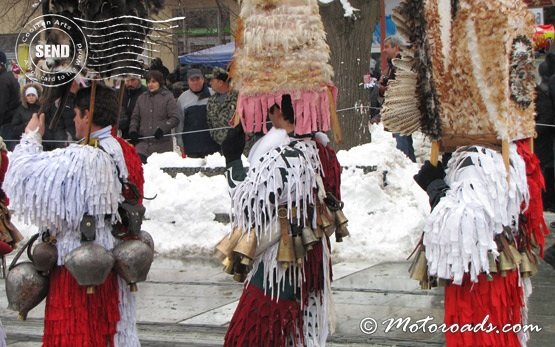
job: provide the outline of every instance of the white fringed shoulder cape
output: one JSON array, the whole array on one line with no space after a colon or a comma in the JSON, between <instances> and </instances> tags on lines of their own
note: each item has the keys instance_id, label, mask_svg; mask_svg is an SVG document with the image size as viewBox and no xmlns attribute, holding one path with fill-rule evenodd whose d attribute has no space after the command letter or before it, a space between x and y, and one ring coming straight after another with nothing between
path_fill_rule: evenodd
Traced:
<instances>
[{"instance_id":1,"label":"white fringed shoulder cape","mask_svg":"<svg viewBox=\"0 0 555 347\"><path fill-rule=\"evenodd\" d=\"M65 255L80 245L79 225L84 215L89 214L96 218L96 242L108 249L113 249L114 239L110 232L111 226L119 217L117 211L119 202L123 200L121 193L122 189L113 158L106 151L90 146L73 144L65 148L43 153L39 135L36 131L23 135L21 142L15 149L10 158L10 163L3 187L11 201L11 208L28 223L36 224L42 230L49 229L51 235L57 238L58 264L63 265ZM119 174L128 175L126 170ZM111 216L108 221L105 216Z\"/></svg>"},{"instance_id":2,"label":"white fringed shoulder cape","mask_svg":"<svg viewBox=\"0 0 555 347\"><path fill-rule=\"evenodd\" d=\"M464 273L469 273L472 281L477 283L479 274L484 272L489 274L488 252L492 252L496 258L499 254L494 237L502 232L504 225L514 230L518 225L521 203L528 205L529 196L526 178L525 163L516 151L516 147L513 143L510 148L510 174L508 179L502 156L499 152L479 146L459 148L453 155L446 171L445 183L450 187L446 194L434 208L425 225L423 242L425 247L429 275L453 281L454 284L461 284ZM465 166L469 159L472 164Z\"/></svg>"}]
</instances>

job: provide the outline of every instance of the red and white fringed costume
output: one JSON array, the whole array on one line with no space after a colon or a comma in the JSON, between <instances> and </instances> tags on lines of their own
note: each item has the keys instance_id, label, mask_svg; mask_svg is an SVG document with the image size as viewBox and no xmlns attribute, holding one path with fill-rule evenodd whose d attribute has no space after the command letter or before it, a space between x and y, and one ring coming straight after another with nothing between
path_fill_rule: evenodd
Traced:
<instances>
[{"instance_id":1,"label":"red and white fringed costume","mask_svg":"<svg viewBox=\"0 0 555 347\"><path fill-rule=\"evenodd\" d=\"M307 251L301 262L282 263L277 260L283 230L291 240L295 237L294 228L304 220L308 228L316 229L316 214L309 212L321 196L314 193L323 185L320 179L321 167L318 156L318 150L313 140L289 138L284 130L273 128L252 149L249 157L250 167L246 175L240 161L233 161L228 172L228 180L232 191L233 223L235 227L255 233L258 241L252 267L246 278L245 289L231 321L225 339L225 346L270 346L274 347L291 346L325 346L327 335L333 331L333 305L331 295L331 266L329 241L325 235Z\"/></svg>"},{"instance_id":2,"label":"red and white fringed costume","mask_svg":"<svg viewBox=\"0 0 555 347\"><path fill-rule=\"evenodd\" d=\"M9 162L5 145L2 138L0 136L0 202L6 206L9 204L9 200L5 194L1 187L4 181L5 174L6 174ZM0 256L4 256L12 251L13 249L8 243L0 241ZM0 347L6 347L6 336L4 328L0 320Z\"/></svg>"},{"instance_id":3,"label":"red and white fringed costume","mask_svg":"<svg viewBox=\"0 0 555 347\"><path fill-rule=\"evenodd\" d=\"M44 347L105 346L133 347L140 346L137 334L135 316L135 299L124 280L112 272L103 284L97 287L95 294L87 295L64 266L64 257L80 245L79 223L86 212L96 218L96 238L94 242L109 250L120 242L112 236L112 225L118 220L118 203L123 200L120 178L125 181L129 175L140 186L143 181L137 167L133 167L132 176L128 174L126 163L136 162L132 152L123 147L110 133L112 127L106 127L91 134L91 138L98 139L102 150L91 146L73 144L66 148L48 152L42 152L40 135L32 132L24 135L12 155L12 162L7 174L5 188L12 198L12 207L27 221L40 226L42 231L48 230L51 236L56 238L56 247L58 251L58 266L51 272L49 293L46 304L43 343Z\"/></svg>"},{"instance_id":4,"label":"red and white fringed costume","mask_svg":"<svg viewBox=\"0 0 555 347\"><path fill-rule=\"evenodd\" d=\"M428 267L428 275L449 281L445 291L445 323L449 326L455 324L460 328L474 326L485 321L485 330L492 325L501 332L466 332L446 333L446 346L526 346L527 335L510 332L504 333L500 330L507 324L526 324L526 298L531 293L530 278L521 278L517 261L511 266L512 270L501 271L500 257L519 258L518 225L521 207L527 208L529 200L525 163L517 153L515 144L510 147L510 180L507 180L507 173L500 153L486 148L477 146L460 148L454 153L446 171L445 183L449 188L433 210L426 223L423 241ZM494 266L489 262L495 258L498 265ZM513 237L516 243L509 246Z\"/></svg>"},{"instance_id":5,"label":"red and white fringed costume","mask_svg":"<svg viewBox=\"0 0 555 347\"><path fill-rule=\"evenodd\" d=\"M543 212L543 202L541 194L546 189L545 182L540 166L539 160L530 147L530 140L521 140L516 142L518 154L523 158L526 165L526 170L527 180L530 197L530 201L527 209L523 210L524 218L520 220L521 226L526 234L525 246L530 251L534 248L538 249L540 257L543 257L545 238L549 233L549 229L546 224Z\"/></svg>"}]
</instances>

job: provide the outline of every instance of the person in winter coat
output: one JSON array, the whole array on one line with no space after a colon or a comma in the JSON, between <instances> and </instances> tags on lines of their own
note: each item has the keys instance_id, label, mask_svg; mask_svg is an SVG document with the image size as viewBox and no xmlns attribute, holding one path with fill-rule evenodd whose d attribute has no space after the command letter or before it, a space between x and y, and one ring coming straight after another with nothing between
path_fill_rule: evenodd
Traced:
<instances>
[{"instance_id":1,"label":"person in winter coat","mask_svg":"<svg viewBox=\"0 0 555 347\"><path fill-rule=\"evenodd\" d=\"M32 114L38 112L40 108L39 99L42 89L39 84L28 84L23 88L23 92L21 98L21 104L15 112L11 122L12 129L14 138L19 139L23 133L27 124L31 118Z\"/></svg>"},{"instance_id":2,"label":"person in winter coat","mask_svg":"<svg viewBox=\"0 0 555 347\"><path fill-rule=\"evenodd\" d=\"M534 140L534 150L540 161L540 165L543 173L547 189L543 192L542 197L545 210L555 211L555 192L554 147L555 131L553 128L542 125L537 125L536 130L538 135ZM541 78L541 82L536 88L536 123L552 125L555 123L555 78L549 66L549 60L547 60L539 65L539 74Z\"/></svg>"},{"instance_id":3,"label":"person in winter coat","mask_svg":"<svg viewBox=\"0 0 555 347\"><path fill-rule=\"evenodd\" d=\"M193 158L202 158L208 155L219 151L220 147L212 138L208 130L207 113L207 105L208 99L213 93L211 89L206 85L204 77L199 69L189 69L187 77L188 83L190 89L182 93L177 100L180 119L179 130L184 132L199 131L199 132L185 134L177 137L178 142L183 154Z\"/></svg>"},{"instance_id":4,"label":"person in winter coat","mask_svg":"<svg viewBox=\"0 0 555 347\"><path fill-rule=\"evenodd\" d=\"M125 139L129 138L129 127L131 118L137 101L140 95L147 91L147 88L141 84L140 77L132 75L125 80L125 92L122 104L123 109L120 113L119 123L118 127L121 132L121 136Z\"/></svg>"},{"instance_id":5,"label":"person in winter coat","mask_svg":"<svg viewBox=\"0 0 555 347\"><path fill-rule=\"evenodd\" d=\"M164 87L164 78L161 72L154 70L149 72L147 77L148 85L147 84L148 91L143 93L137 100L131 119L129 127L129 135L132 144L136 144L137 151L141 157L144 164L146 160L153 152L161 153L173 150L173 142L171 136L163 136L170 133L172 129L178 125L179 121L176 104L175 100L171 92ZM139 141L139 137L147 137L152 135L154 138L143 139Z\"/></svg>"},{"instance_id":6,"label":"person in winter coat","mask_svg":"<svg viewBox=\"0 0 555 347\"><path fill-rule=\"evenodd\" d=\"M0 51L0 135L6 140L12 140L11 122L14 112L21 105L20 96L20 86L11 71L8 71L7 59L4 52ZM9 149L14 146L8 146Z\"/></svg>"}]
</instances>

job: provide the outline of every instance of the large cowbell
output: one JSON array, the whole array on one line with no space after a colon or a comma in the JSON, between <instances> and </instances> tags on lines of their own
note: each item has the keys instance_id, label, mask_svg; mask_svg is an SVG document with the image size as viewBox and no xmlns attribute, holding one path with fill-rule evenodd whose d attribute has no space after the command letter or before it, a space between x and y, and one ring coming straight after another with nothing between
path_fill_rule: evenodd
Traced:
<instances>
[{"instance_id":1,"label":"large cowbell","mask_svg":"<svg viewBox=\"0 0 555 347\"><path fill-rule=\"evenodd\" d=\"M91 241L85 241L77 248L65 256L65 266L76 280L80 286L87 286L87 294L92 294L95 292L94 287L103 284L113 267L115 260L113 255L103 247Z\"/></svg>"},{"instance_id":2,"label":"large cowbell","mask_svg":"<svg viewBox=\"0 0 555 347\"><path fill-rule=\"evenodd\" d=\"M131 292L137 292L137 287L136 283L145 281L153 261L154 253L152 248L144 240L127 240L124 241L113 249L113 254L116 260L115 265L115 271L129 284Z\"/></svg>"},{"instance_id":3,"label":"large cowbell","mask_svg":"<svg viewBox=\"0 0 555 347\"><path fill-rule=\"evenodd\" d=\"M28 242L25 246L20 249L10 265L8 274L5 281L7 300L8 298L8 308L19 312L19 319L25 320L28 312L40 303L47 296L49 285L49 278L44 276L35 268L31 262L27 261L16 264L19 258L27 247L31 247L33 242L38 238L39 234L35 234Z\"/></svg>"}]
</instances>

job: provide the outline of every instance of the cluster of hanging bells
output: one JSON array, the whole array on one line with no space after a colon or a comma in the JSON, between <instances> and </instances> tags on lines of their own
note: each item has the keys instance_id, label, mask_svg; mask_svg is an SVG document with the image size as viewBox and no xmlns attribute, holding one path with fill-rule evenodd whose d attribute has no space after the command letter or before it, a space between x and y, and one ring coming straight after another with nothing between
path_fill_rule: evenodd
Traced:
<instances>
[{"instance_id":1,"label":"cluster of hanging bells","mask_svg":"<svg viewBox=\"0 0 555 347\"><path fill-rule=\"evenodd\" d=\"M92 241L82 241L81 245L68 254L65 258L65 266L79 285L87 287L87 294L94 294L94 287L103 284L112 269L128 283L132 292L138 291L136 283L145 281L153 260L154 252L154 244L151 235L145 231L140 231L136 239L124 240L110 252ZM41 242L33 248L33 244L39 236L39 234L34 235L19 251L11 263L5 283L7 296L9 304L8 308L19 312L19 319L25 320L28 312L42 301L48 295L49 280L48 275L57 263L58 253L55 245L56 240L45 233ZM16 263L26 248L30 261Z\"/></svg>"},{"instance_id":2,"label":"cluster of hanging bells","mask_svg":"<svg viewBox=\"0 0 555 347\"><path fill-rule=\"evenodd\" d=\"M527 278L535 275L538 271L538 258L534 252L524 246L519 250L516 246L510 230L496 236L497 248L499 252L497 260L491 250L488 254L489 268L488 280L493 280L492 274L498 274L505 277L508 271L518 270L523 278ZM410 277L415 280L418 280L422 289L429 289L436 286L444 286L449 282L443 279L429 278L428 273L426 256L424 246L420 244L416 251L416 255L409 268Z\"/></svg>"},{"instance_id":3,"label":"cluster of hanging bells","mask_svg":"<svg viewBox=\"0 0 555 347\"><path fill-rule=\"evenodd\" d=\"M335 233L337 242L342 242L343 238L349 236L347 225L348 221L342 210L343 202L331 197L331 203L319 204L315 207L317 227L313 229L308 221L302 224L289 222L287 207L279 207L278 212L278 217L280 228L280 234L275 236L279 241L277 260L285 269L293 264L302 264L307 253L315 244L319 243L324 235L330 237ZM225 236L216 246L215 253L222 263L225 272L233 276L236 281L243 283L252 267L253 260L257 254L257 247L262 244L271 243L277 240L271 240L272 236L263 235L264 239L258 239L257 234L254 228L248 232L236 227L230 234ZM292 215L296 215L296 211L292 210Z\"/></svg>"}]
</instances>

